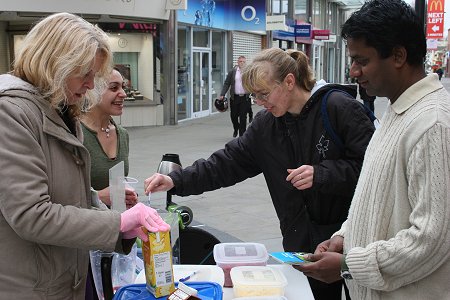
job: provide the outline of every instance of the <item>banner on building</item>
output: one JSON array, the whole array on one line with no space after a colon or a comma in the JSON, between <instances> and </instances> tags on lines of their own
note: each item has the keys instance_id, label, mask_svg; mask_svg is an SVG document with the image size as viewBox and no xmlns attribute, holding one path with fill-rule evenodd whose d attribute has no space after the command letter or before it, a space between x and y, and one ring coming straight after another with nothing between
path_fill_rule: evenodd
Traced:
<instances>
[{"instance_id":1,"label":"banner on building","mask_svg":"<svg viewBox=\"0 0 450 300\"><path fill-rule=\"evenodd\" d=\"M443 38L444 24L444 0L429 0L427 10L427 28L426 35L427 39L439 39Z\"/></svg>"},{"instance_id":2,"label":"banner on building","mask_svg":"<svg viewBox=\"0 0 450 300\"><path fill-rule=\"evenodd\" d=\"M288 26L286 24L286 19L285 15L275 15L269 16L271 15L266 15L266 31L278 30L282 30L286 31L288 30Z\"/></svg>"},{"instance_id":3,"label":"banner on building","mask_svg":"<svg viewBox=\"0 0 450 300\"><path fill-rule=\"evenodd\" d=\"M438 48L438 43L437 39L427 39L427 50L437 50Z\"/></svg>"},{"instance_id":4,"label":"banner on building","mask_svg":"<svg viewBox=\"0 0 450 300\"><path fill-rule=\"evenodd\" d=\"M296 38L311 39L312 29L312 25L310 24L298 24L294 26L295 30L295 36Z\"/></svg>"},{"instance_id":5,"label":"banner on building","mask_svg":"<svg viewBox=\"0 0 450 300\"><path fill-rule=\"evenodd\" d=\"M290 41L295 42L295 27L296 21L292 19L286 19L287 30L276 30L272 32L272 35L273 39L281 40L286 41Z\"/></svg>"},{"instance_id":6,"label":"banner on building","mask_svg":"<svg viewBox=\"0 0 450 300\"><path fill-rule=\"evenodd\" d=\"M187 10L177 10L177 18L178 22L186 23L195 25L227 30L254 31L266 32L266 17L265 0L189 0Z\"/></svg>"},{"instance_id":7,"label":"banner on building","mask_svg":"<svg viewBox=\"0 0 450 300\"><path fill-rule=\"evenodd\" d=\"M330 32L330 30L313 30L313 39L318 40L329 40Z\"/></svg>"}]
</instances>

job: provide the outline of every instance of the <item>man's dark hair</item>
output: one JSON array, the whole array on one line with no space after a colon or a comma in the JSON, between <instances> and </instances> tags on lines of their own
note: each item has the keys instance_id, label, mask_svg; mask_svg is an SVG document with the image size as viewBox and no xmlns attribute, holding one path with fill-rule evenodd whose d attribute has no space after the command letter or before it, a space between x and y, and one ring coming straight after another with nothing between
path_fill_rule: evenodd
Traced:
<instances>
[{"instance_id":1,"label":"man's dark hair","mask_svg":"<svg viewBox=\"0 0 450 300\"><path fill-rule=\"evenodd\" d=\"M398 46L404 47L407 52L407 63L411 65L419 65L423 64L426 53L426 40L423 26L411 6L400 0L370 0L363 5L360 10L354 12L342 27L341 35L345 39L351 38L357 40L364 40L367 46L375 48L382 59L391 56L393 49Z\"/></svg>"}]
</instances>

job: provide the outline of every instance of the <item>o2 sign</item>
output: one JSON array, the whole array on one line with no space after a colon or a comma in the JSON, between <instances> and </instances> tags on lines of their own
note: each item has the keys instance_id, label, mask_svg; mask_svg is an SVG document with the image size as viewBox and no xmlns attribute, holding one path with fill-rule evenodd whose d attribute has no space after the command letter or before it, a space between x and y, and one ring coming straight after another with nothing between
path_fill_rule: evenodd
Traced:
<instances>
[{"instance_id":1,"label":"o2 sign","mask_svg":"<svg viewBox=\"0 0 450 300\"><path fill-rule=\"evenodd\" d=\"M253 6L247 5L248 6L244 6L241 10L241 17L244 21L249 22L254 22L254 24L260 24L260 18L256 16L256 10ZM248 17L247 18L248 12L250 12L250 16Z\"/></svg>"}]
</instances>

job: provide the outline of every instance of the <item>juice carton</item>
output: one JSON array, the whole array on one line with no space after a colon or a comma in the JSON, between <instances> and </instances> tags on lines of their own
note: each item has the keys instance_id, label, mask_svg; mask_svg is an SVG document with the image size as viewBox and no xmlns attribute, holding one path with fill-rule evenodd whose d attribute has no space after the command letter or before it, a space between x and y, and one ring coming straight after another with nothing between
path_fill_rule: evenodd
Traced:
<instances>
[{"instance_id":1,"label":"juice carton","mask_svg":"<svg viewBox=\"0 0 450 300\"><path fill-rule=\"evenodd\" d=\"M164 232L156 232L156 233L145 231L149 238L147 242L143 242L142 245L145 269L146 285L147 289L157 298L171 294L175 290L172 260L172 251L170 239L170 231Z\"/></svg>"}]
</instances>

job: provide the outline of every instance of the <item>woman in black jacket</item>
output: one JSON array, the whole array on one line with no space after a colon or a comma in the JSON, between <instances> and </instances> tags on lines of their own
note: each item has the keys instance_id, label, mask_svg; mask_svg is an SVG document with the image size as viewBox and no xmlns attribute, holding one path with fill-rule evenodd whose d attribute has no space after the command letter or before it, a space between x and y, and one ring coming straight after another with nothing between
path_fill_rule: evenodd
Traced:
<instances>
[{"instance_id":1,"label":"woman in black jacket","mask_svg":"<svg viewBox=\"0 0 450 300\"><path fill-rule=\"evenodd\" d=\"M266 108L257 114L244 135L227 143L224 148L213 153L207 160L199 159L191 166L179 171L172 172L167 176L155 174L145 181L146 192L169 191L173 194L184 196L197 194L229 186L263 173L280 222L280 226L283 237L283 246L286 251L314 252L318 243L329 238L345 221L363 161L365 150L374 131L374 126L366 115L360 103L353 98L356 93L354 86L347 87L340 85L326 84L323 80L315 82L305 54L299 51L287 51L273 48L262 51L243 72L243 82L245 89L252 92L253 101ZM341 299L342 282L327 284L309 278L310 283L315 299ZM343 152L336 146L322 124L321 104L323 96L331 89L349 91L353 96L337 91L329 93L327 106L328 118L332 127L344 144Z\"/></svg>"}]
</instances>

